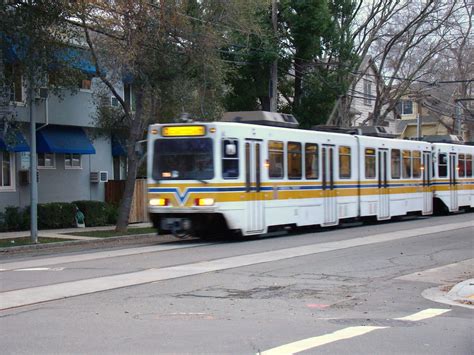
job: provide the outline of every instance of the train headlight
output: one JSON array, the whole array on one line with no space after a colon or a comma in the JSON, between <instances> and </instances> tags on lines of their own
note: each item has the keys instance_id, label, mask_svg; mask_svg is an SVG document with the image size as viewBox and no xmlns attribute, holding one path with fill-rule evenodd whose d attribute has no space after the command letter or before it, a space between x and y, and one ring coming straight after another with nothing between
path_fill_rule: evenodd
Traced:
<instances>
[{"instance_id":1,"label":"train headlight","mask_svg":"<svg viewBox=\"0 0 474 355\"><path fill-rule=\"evenodd\" d=\"M198 206L210 206L214 205L214 201L215 202L213 198L198 198L196 199L195 200L195 205Z\"/></svg>"},{"instance_id":2,"label":"train headlight","mask_svg":"<svg viewBox=\"0 0 474 355\"><path fill-rule=\"evenodd\" d=\"M152 206L168 206L169 202L169 200L165 198L154 198L149 200L149 205Z\"/></svg>"}]
</instances>

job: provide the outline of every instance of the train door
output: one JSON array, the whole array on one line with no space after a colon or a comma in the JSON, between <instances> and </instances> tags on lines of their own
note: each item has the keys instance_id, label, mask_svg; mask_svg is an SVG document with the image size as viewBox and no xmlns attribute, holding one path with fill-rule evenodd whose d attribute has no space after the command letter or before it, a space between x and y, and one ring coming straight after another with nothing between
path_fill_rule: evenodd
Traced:
<instances>
[{"instance_id":1,"label":"train door","mask_svg":"<svg viewBox=\"0 0 474 355\"><path fill-rule=\"evenodd\" d=\"M422 184L423 186L423 206L422 215L433 214L433 194L431 184L432 168L431 157L431 153L428 151L424 151L423 154Z\"/></svg>"},{"instance_id":2,"label":"train door","mask_svg":"<svg viewBox=\"0 0 474 355\"><path fill-rule=\"evenodd\" d=\"M449 156L449 180L450 202L450 211L457 211L459 207L458 202L457 178L456 176L457 174L456 153L450 153Z\"/></svg>"},{"instance_id":3,"label":"train door","mask_svg":"<svg viewBox=\"0 0 474 355\"><path fill-rule=\"evenodd\" d=\"M378 149L378 188L379 193L378 210L378 220L390 219L390 192L388 182L388 149Z\"/></svg>"},{"instance_id":4,"label":"train door","mask_svg":"<svg viewBox=\"0 0 474 355\"><path fill-rule=\"evenodd\" d=\"M334 186L334 153L335 149L334 146L323 145L322 150L322 192L324 212L324 219L323 226L337 225L337 203L336 194Z\"/></svg>"},{"instance_id":5,"label":"train door","mask_svg":"<svg viewBox=\"0 0 474 355\"><path fill-rule=\"evenodd\" d=\"M247 140L245 144L245 168L246 206L246 226L245 226L247 234L256 234L264 232L264 201L262 197L261 188L261 142Z\"/></svg>"}]
</instances>

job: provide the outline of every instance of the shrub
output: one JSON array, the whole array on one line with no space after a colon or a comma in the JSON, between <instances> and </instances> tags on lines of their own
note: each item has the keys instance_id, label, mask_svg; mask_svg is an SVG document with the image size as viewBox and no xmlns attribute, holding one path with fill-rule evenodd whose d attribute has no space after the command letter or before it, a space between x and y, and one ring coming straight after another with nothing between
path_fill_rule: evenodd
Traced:
<instances>
[{"instance_id":1,"label":"shrub","mask_svg":"<svg viewBox=\"0 0 474 355\"><path fill-rule=\"evenodd\" d=\"M38 228L41 229L69 228L75 226L75 217L76 209L74 204L70 203L52 203L38 204Z\"/></svg>"},{"instance_id":2,"label":"shrub","mask_svg":"<svg viewBox=\"0 0 474 355\"><path fill-rule=\"evenodd\" d=\"M114 205L110 204L107 204L106 208L107 212L107 224L114 225L117 223L118 215L118 207Z\"/></svg>"},{"instance_id":3,"label":"shrub","mask_svg":"<svg viewBox=\"0 0 474 355\"><path fill-rule=\"evenodd\" d=\"M0 232L4 232L7 231L7 227L5 221L5 214L2 212L0 212Z\"/></svg>"},{"instance_id":4,"label":"shrub","mask_svg":"<svg viewBox=\"0 0 474 355\"><path fill-rule=\"evenodd\" d=\"M108 224L109 218L109 211L108 206L105 202L99 201L93 201L86 200L82 201L74 201L73 204L77 206L82 213L84 214L85 218L85 224L87 227L98 226L103 226Z\"/></svg>"},{"instance_id":5,"label":"shrub","mask_svg":"<svg viewBox=\"0 0 474 355\"><path fill-rule=\"evenodd\" d=\"M5 208L4 212L0 212L0 232L11 231L28 230L30 226L29 207L21 208L19 207L9 206Z\"/></svg>"}]
</instances>

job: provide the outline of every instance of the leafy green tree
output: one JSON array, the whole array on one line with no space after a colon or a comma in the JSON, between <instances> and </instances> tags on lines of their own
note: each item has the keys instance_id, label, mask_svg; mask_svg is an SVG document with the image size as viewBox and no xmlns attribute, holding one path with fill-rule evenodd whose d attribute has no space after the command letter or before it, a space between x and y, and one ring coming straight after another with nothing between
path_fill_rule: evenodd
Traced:
<instances>
[{"instance_id":1,"label":"leafy green tree","mask_svg":"<svg viewBox=\"0 0 474 355\"><path fill-rule=\"evenodd\" d=\"M97 75L101 80L107 92L115 97L120 105L120 109L113 111L101 108L98 115L98 124L105 128L121 128L124 132L128 143L127 148L128 172L116 228L120 232L127 228L129 214L139 162L139 157L134 149L135 143L143 139L147 125L156 122L167 122L177 117L179 113L186 112L203 120L213 120L221 117L222 85L226 64L221 59L219 49L228 44L229 33L237 28L242 31L252 27L253 2L249 0L239 0L229 3L215 0L203 1L192 0L179 2L169 0L153 1L92 1L78 1L75 17L78 18L97 69ZM130 100L125 99L117 86L126 76L129 80L133 94Z\"/></svg>"}]
</instances>

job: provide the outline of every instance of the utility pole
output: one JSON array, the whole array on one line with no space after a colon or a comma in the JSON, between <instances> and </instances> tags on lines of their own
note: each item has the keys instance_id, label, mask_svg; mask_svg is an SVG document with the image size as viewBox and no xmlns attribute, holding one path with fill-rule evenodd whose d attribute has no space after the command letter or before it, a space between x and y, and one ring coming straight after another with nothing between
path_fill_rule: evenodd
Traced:
<instances>
[{"instance_id":1,"label":"utility pole","mask_svg":"<svg viewBox=\"0 0 474 355\"><path fill-rule=\"evenodd\" d=\"M33 110L34 98L34 87L33 89L34 77L33 70L30 69L28 84L28 98L30 125L30 196L30 219L31 241L33 243L38 243L37 211L38 197L37 172L36 136L36 124Z\"/></svg>"},{"instance_id":2,"label":"utility pole","mask_svg":"<svg viewBox=\"0 0 474 355\"><path fill-rule=\"evenodd\" d=\"M271 75L269 92L270 94L270 112L277 112L278 94L278 59L275 59L271 66ZM278 37L278 31L277 8L277 0L272 0L272 21L275 41Z\"/></svg>"},{"instance_id":3,"label":"utility pole","mask_svg":"<svg viewBox=\"0 0 474 355\"><path fill-rule=\"evenodd\" d=\"M458 136L462 136L462 122L461 115L462 107L461 103L459 99L456 99L455 102L456 103L455 108L455 112L456 116L455 121L455 128L454 133Z\"/></svg>"}]
</instances>

